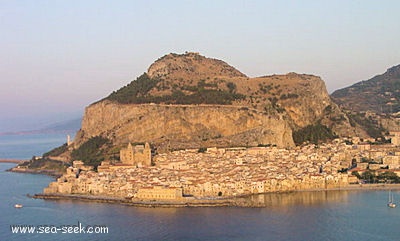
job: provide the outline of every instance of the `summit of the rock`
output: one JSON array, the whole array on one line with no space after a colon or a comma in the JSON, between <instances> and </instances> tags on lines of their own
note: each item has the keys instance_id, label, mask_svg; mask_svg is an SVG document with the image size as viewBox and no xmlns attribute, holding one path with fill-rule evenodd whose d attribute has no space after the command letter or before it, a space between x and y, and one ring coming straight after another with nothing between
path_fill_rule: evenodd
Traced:
<instances>
[{"instance_id":1,"label":"summit of the rock","mask_svg":"<svg viewBox=\"0 0 400 241\"><path fill-rule=\"evenodd\" d=\"M202 79L227 78L248 77L222 60L204 57L198 53L191 52L187 52L184 54L180 54L170 53L160 58L149 66L147 73L150 78L155 78L169 80L174 80L183 81L187 80L198 81Z\"/></svg>"}]
</instances>

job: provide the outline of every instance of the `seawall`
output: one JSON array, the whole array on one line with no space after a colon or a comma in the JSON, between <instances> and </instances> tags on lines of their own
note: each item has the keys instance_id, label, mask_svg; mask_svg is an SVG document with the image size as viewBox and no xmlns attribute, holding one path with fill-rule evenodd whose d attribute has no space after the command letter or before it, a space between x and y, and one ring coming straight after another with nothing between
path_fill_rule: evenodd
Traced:
<instances>
[{"instance_id":1,"label":"seawall","mask_svg":"<svg viewBox=\"0 0 400 241\"><path fill-rule=\"evenodd\" d=\"M152 208L156 207L169 208L192 207L265 207L267 206L250 200L251 196L257 196L265 194L271 194L276 193L276 194L300 192L319 192L342 191L357 191L380 190L400 190L400 184L353 184L345 187L336 188L318 189L296 190L284 192L271 192L255 194L251 194L233 197L210 199L195 199L173 200L160 200L154 201L117 198L102 196L88 195L66 194L61 194L57 193L53 194L36 194L31 197L33 198L51 200L72 200L92 202L111 203L139 207L145 207Z\"/></svg>"}]
</instances>

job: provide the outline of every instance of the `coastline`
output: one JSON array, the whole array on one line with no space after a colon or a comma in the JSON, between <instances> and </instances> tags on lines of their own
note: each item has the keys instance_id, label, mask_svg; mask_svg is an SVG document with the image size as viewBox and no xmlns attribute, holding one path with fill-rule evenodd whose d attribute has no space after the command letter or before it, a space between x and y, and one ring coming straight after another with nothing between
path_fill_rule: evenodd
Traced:
<instances>
[{"instance_id":1,"label":"coastline","mask_svg":"<svg viewBox=\"0 0 400 241\"><path fill-rule=\"evenodd\" d=\"M345 190L351 191L354 190L356 191L363 190L400 190L400 184L387 184L381 183L379 184L351 184L345 187L337 188L331 188L326 191Z\"/></svg>"},{"instance_id":2,"label":"coastline","mask_svg":"<svg viewBox=\"0 0 400 241\"><path fill-rule=\"evenodd\" d=\"M109 196L99 196L75 194L63 194L59 193L49 194L37 193L39 194L29 195L32 198L48 200L76 200L90 202L111 203L130 206L151 208L158 207L168 208L191 207L265 207L265 205L258 203L249 201L250 198L258 195L267 194L276 194L302 192L346 191L360 191L383 190L400 190L400 184L387 184L381 183L379 184L351 184L347 186L332 188L306 189L302 190L290 190L282 192L271 192L255 194L248 194L239 196L209 199L186 198L178 200L148 200L117 198ZM19 168L16 166L5 171L20 173L22 173L46 175L57 178L63 174L53 170L43 169L33 169ZM20 160L2 159L0 162L19 163L25 160Z\"/></svg>"},{"instance_id":3,"label":"coastline","mask_svg":"<svg viewBox=\"0 0 400 241\"><path fill-rule=\"evenodd\" d=\"M353 184L346 187L336 188L320 189L295 190L284 192L274 192L254 194L249 194L241 196L212 199L196 199L190 198L182 200L141 200L139 199L135 200L102 196L71 194L35 194L31 197L36 199L53 200L74 200L90 202L109 203L139 207L143 207L152 208L156 207L169 208L198 207L248 207L255 208L266 207L266 205L252 202L247 199L254 196L266 194L278 194L300 192L309 192L352 191L390 190L400 190L400 184Z\"/></svg>"},{"instance_id":4,"label":"coastline","mask_svg":"<svg viewBox=\"0 0 400 241\"><path fill-rule=\"evenodd\" d=\"M239 204L235 202L234 198L208 200L204 199L177 200L160 200L156 201L146 200L148 201L140 200L135 200L119 198L108 197L100 196L84 195L70 194L35 194L31 197L36 199L53 200L75 200L91 202L106 203L111 203L131 206L152 208L155 207L171 208L186 207L226 207L233 206L244 207L244 205L236 205Z\"/></svg>"}]
</instances>

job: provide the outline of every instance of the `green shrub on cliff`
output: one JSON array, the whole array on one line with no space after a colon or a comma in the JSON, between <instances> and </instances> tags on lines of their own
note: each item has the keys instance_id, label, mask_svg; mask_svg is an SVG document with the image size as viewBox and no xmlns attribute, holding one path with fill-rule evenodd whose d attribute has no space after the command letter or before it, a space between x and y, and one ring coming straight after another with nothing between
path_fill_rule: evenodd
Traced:
<instances>
[{"instance_id":1,"label":"green shrub on cliff","mask_svg":"<svg viewBox=\"0 0 400 241\"><path fill-rule=\"evenodd\" d=\"M106 98L106 99L120 103L125 104L161 103L168 104L216 104L225 105L232 104L233 101L246 98L245 96L236 92L236 85L233 83L227 83L228 90L215 89L218 85L211 83L207 83L203 80L199 81L196 86L182 86L174 85L172 93L161 96L150 95L149 91L155 88L161 80L157 79L152 79L145 73L126 86L114 92ZM192 92L187 94L186 94L181 90Z\"/></svg>"},{"instance_id":2,"label":"green shrub on cliff","mask_svg":"<svg viewBox=\"0 0 400 241\"><path fill-rule=\"evenodd\" d=\"M381 138L383 137L383 133L386 131L378 121L370 116L368 117L363 113L352 113L348 114L350 122L354 128L355 125L356 127L356 123L363 127L363 128L367 133L370 136L374 138Z\"/></svg>"},{"instance_id":3,"label":"green shrub on cliff","mask_svg":"<svg viewBox=\"0 0 400 241\"><path fill-rule=\"evenodd\" d=\"M336 138L336 136L332 131L331 129L324 125L318 122L317 124L313 125L309 125L303 128L293 132L293 139L296 145L299 145L307 141L311 143L318 144L319 142L323 142L327 140Z\"/></svg>"},{"instance_id":4,"label":"green shrub on cliff","mask_svg":"<svg viewBox=\"0 0 400 241\"><path fill-rule=\"evenodd\" d=\"M67 164L61 161L48 159L49 158L42 158L38 159L33 159L29 162L28 167L31 169L42 169L53 170L57 170L62 172L66 167Z\"/></svg>"},{"instance_id":5,"label":"green shrub on cliff","mask_svg":"<svg viewBox=\"0 0 400 241\"><path fill-rule=\"evenodd\" d=\"M66 150L67 152L68 145L67 147L67 143L64 144L51 150L50 151L43 154L43 157L56 156L57 156L65 152Z\"/></svg>"},{"instance_id":6,"label":"green shrub on cliff","mask_svg":"<svg viewBox=\"0 0 400 241\"><path fill-rule=\"evenodd\" d=\"M96 136L91 138L83 144L78 148L72 151L71 156L73 160L79 160L83 161L86 165L94 166L96 169L105 158L106 151L108 146L111 142L106 138L100 136Z\"/></svg>"},{"instance_id":7,"label":"green shrub on cliff","mask_svg":"<svg viewBox=\"0 0 400 241\"><path fill-rule=\"evenodd\" d=\"M123 87L117 91L113 92L111 95L106 98L110 100L125 104L131 103L135 103L139 104L148 102L149 97L148 92L156 86L159 80L155 79L151 79L145 72L135 80L130 83L126 86Z\"/></svg>"}]
</instances>

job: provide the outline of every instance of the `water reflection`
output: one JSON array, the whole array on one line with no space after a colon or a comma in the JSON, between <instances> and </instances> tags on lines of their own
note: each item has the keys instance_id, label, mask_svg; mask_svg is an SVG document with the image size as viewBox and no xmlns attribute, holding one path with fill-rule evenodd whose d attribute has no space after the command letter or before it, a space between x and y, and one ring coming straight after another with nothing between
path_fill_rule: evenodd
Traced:
<instances>
[{"instance_id":1,"label":"water reflection","mask_svg":"<svg viewBox=\"0 0 400 241\"><path fill-rule=\"evenodd\" d=\"M241 199L241 203L242 202L246 203L246 206L267 207L288 207L296 205L307 206L316 206L325 205L331 203L338 203L347 202L349 195L349 191L311 191L309 192L298 192L282 193L260 194Z\"/></svg>"},{"instance_id":2,"label":"water reflection","mask_svg":"<svg viewBox=\"0 0 400 241\"><path fill-rule=\"evenodd\" d=\"M318 206L330 204L347 202L350 194L350 192L356 192L358 191L336 190L334 191L310 191L298 192L278 193L258 194L235 199L237 206L250 207L281 207L302 206ZM60 200L49 200L58 205L70 206L78 203L87 204L87 208L93 208L106 207L104 204L79 200L62 199ZM157 208L157 215L171 215L181 208ZM136 207L135 211L145 214L150 214L154 212L154 208L144 208ZM126 208L122 208L123 212L129 212L129 205L114 203L113 205L117 205Z\"/></svg>"}]
</instances>

